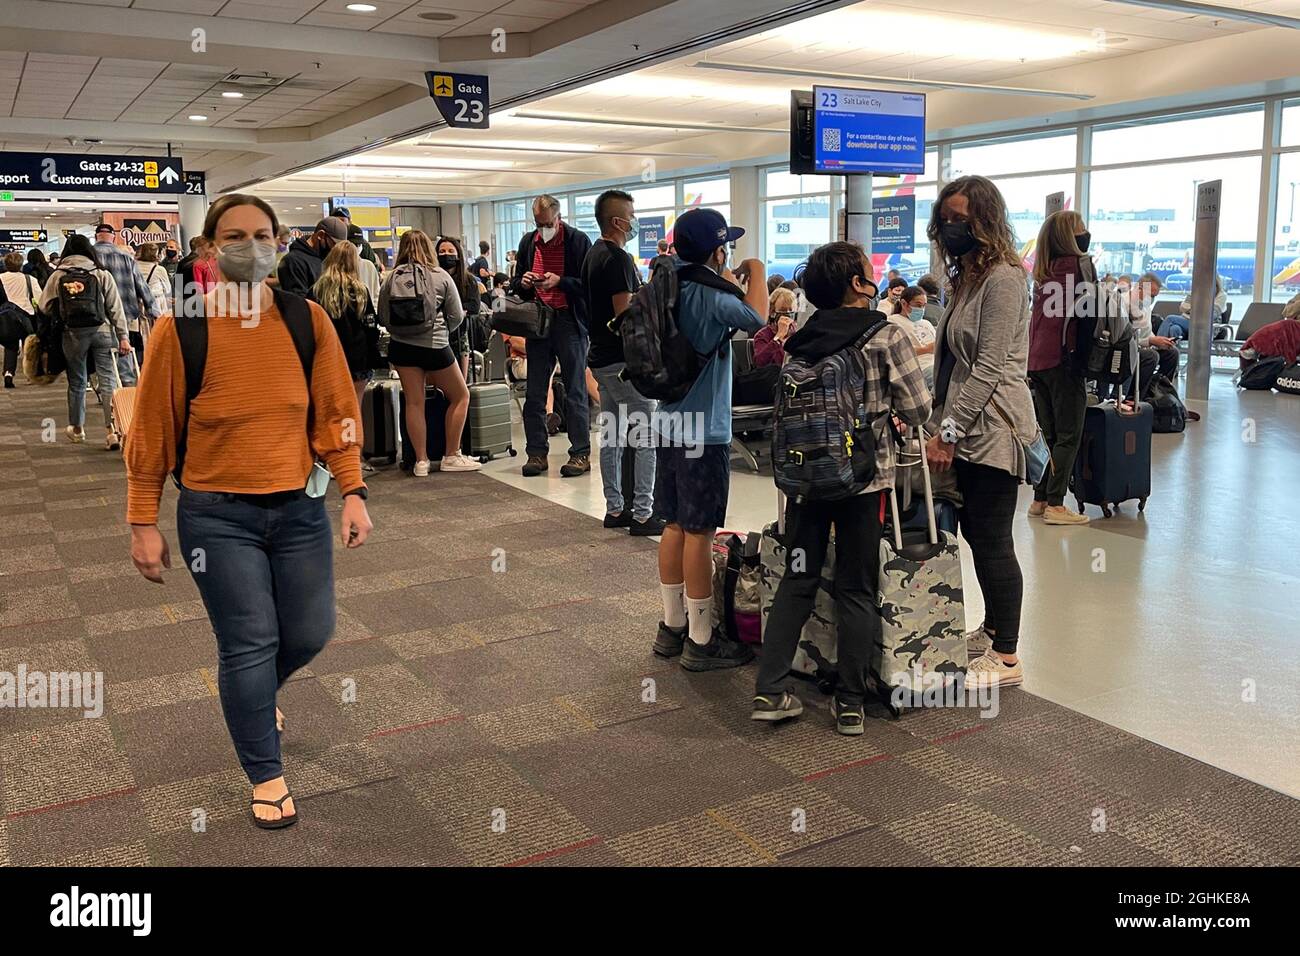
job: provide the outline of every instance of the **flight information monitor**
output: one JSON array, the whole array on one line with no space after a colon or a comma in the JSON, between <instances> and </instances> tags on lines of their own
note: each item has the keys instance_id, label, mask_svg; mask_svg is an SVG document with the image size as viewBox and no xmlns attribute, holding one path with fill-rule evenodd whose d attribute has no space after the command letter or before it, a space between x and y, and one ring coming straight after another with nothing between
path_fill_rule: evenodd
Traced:
<instances>
[{"instance_id":1,"label":"flight information monitor","mask_svg":"<svg viewBox=\"0 0 1300 956\"><path fill-rule=\"evenodd\" d=\"M823 86L814 86L814 165L817 172L834 174L879 173L894 175L923 174L925 162L925 95Z\"/></svg>"}]
</instances>

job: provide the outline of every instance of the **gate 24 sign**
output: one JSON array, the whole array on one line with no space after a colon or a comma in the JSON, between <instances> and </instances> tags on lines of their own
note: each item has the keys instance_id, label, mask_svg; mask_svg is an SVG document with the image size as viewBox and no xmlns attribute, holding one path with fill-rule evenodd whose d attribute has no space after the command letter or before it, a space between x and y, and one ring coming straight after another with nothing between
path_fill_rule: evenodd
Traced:
<instances>
[{"instance_id":1,"label":"gate 24 sign","mask_svg":"<svg viewBox=\"0 0 1300 956\"><path fill-rule=\"evenodd\" d=\"M428 71L426 77L430 93L448 126L455 128L489 129L489 110L490 106L488 77L484 75L463 74Z\"/></svg>"}]
</instances>

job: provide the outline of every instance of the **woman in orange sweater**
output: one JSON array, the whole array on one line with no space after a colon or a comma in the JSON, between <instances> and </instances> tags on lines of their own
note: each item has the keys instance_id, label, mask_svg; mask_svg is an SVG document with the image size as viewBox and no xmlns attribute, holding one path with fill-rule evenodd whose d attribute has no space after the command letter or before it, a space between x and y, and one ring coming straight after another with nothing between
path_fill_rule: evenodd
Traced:
<instances>
[{"instance_id":1,"label":"woman in orange sweater","mask_svg":"<svg viewBox=\"0 0 1300 956\"><path fill-rule=\"evenodd\" d=\"M282 771L276 691L324 647L335 627L332 533L316 459L327 465L343 494L342 541L349 548L363 545L371 529L361 474L359 409L344 353L328 317L318 305L271 289L264 281L275 268L277 219L265 201L233 193L216 200L205 219L204 237L216 247L219 284L200 301L186 302L181 317L164 316L154 325L126 448L128 520L132 528L132 559L144 578L162 584L162 569L171 567L168 545L157 525L160 498L169 472L180 488L177 516L182 557L198 586L217 639L221 706L239 759L252 784L252 817L259 828L276 829L294 824L298 816Z\"/></svg>"}]
</instances>

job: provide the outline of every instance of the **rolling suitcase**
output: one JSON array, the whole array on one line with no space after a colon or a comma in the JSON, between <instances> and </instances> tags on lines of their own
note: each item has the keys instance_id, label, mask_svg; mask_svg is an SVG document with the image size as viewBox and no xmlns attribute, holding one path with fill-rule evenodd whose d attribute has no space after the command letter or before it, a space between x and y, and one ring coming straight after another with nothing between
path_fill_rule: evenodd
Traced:
<instances>
[{"instance_id":1,"label":"rolling suitcase","mask_svg":"<svg viewBox=\"0 0 1300 956\"><path fill-rule=\"evenodd\" d=\"M923 476L925 528L904 528L899 515L896 488L889 489L891 516L889 531L881 538L878 601L881 618L881 633L870 671L879 693L888 695L891 709L919 705L944 686L964 676L968 661L964 633L965 617L961 559L956 533L940 528L922 434L916 438L920 452L896 462L898 468L918 468ZM949 695L940 693L940 702Z\"/></svg>"},{"instance_id":2,"label":"rolling suitcase","mask_svg":"<svg viewBox=\"0 0 1300 956\"><path fill-rule=\"evenodd\" d=\"M1111 507L1131 499L1138 499L1138 511L1143 511L1151 489L1151 442L1154 420L1152 405L1138 402L1133 412L1124 411L1114 400L1086 408L1082 439L1071 480L1071 488L1081 514L1086 504L1098 505L1106 518L1112 515Z\"/></svg>"},{"instance_id":3,"label":"rolling suitcase","mask_svg":"<svg viewBox=\"0 0 1300 956\"><path fill-rule=\"evenodd\" d=\"M400 386L397 380L390 378L377 378L368 384L362 398L363 459L385 459L390 465L398 460L400 442L398 428L401 412Z\"/></svg>"},{"instance_id":4,"label":"rolling suitcase","mask_svg":"<svg viewBox=\"0 0 1300 956\"><path fill-rule=\"evenodd\" d=\"M509 386L503 383L484 383L469 385L469 406L465 429L462 436L463 453L484 462L502 454L517 455L512 443L511 395Z\"/></svg>"},{"instance_id":5,"label":"rolling suitcase","mask_svg":"<svg viewBox=\"0 0 1300 956\"><path fill-rule=\"evenodd\" d=\"M437 387L427 386L425 405L426 429L426 451L432 462L440 461L445 453L446 435L445 416L449 405L445 396ZM399 429L401 448L401 468L406 471L412 471L415 463L415 454L406 423L406 405L399 388Z\"/></svg>"}]
</instances>

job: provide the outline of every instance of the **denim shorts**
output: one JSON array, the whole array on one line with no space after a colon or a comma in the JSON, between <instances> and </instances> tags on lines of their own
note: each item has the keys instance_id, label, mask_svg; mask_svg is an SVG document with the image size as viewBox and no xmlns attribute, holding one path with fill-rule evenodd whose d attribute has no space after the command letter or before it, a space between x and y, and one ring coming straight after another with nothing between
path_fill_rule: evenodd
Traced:
<instances>
[{"instance_id":1,"label":"denim shorts","mask_svg":"<svg viewBox=\"0 0 1300 956\"><path fill-rule=\"evenodd\" d=\"M689 532L713 531L725 525L729 493L730 461L731 446L721 443L689 446L657 447L656 452L656 469L654 498L656 516Z\"/></svg>"}]
</instances>

